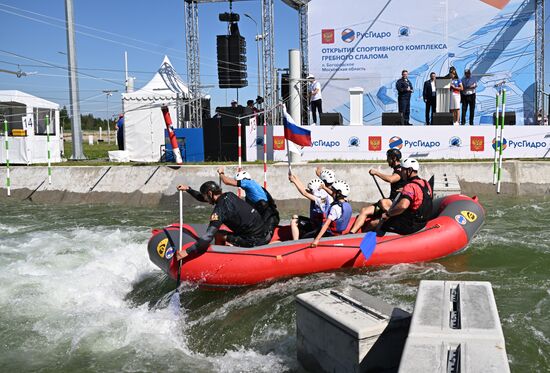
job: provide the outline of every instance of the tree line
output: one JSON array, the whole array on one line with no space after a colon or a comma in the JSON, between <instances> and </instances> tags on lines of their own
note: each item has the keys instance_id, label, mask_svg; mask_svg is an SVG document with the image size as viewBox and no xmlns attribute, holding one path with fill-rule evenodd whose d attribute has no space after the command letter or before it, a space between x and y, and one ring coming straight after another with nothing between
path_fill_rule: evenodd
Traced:
<instances>
[{"instance_id":1,"label":"tree line","mask_svg":"<svg viewBox=\"0 0 550 373\"><path fill-rule=\"evenodd\" d=\"M107 128L107 120L99 118L94 117L92 114L88 114L84 115L81 114L81 128L84 130L99 130L99 127L102 127L105 131ZM65 106L60 110L60 120L64 130L71 130L71 124L67 109ZM111 127L113 127L113 122L111 122Z\"/></svg>"}]
</instances>

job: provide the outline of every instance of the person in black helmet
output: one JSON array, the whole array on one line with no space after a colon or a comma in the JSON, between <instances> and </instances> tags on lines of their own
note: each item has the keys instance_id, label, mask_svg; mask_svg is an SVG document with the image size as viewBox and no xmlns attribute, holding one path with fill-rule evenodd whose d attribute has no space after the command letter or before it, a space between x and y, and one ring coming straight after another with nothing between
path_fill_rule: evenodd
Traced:
<instances>
[{"instance_id":1,"label":"person in black helmet","mask_svg":"<svg viewBox=\"0 0 550 373\"><path fill-rule=\"evenodd\" d=\"M401 161L402 155L399 149L393 148L386 151L388 165L393 169L393 174L384 174L375 169L370 169L369 174L379 178L386 182L390 183L390 194L388 198L384 198L375 203L363 207L360 213L357 217L349 233L354 234L358 232L362 227L367 217L371 217L375 219L379 218L382 214L388 210L396 196L406 183L406 182L401 179Z\"/></svg>"},{"instance_id":2,"label":"person in black helmet","mask_svg":"<svg viewBox=\"0 0 550 373\"><path fill-rule=\"evenodd\" d=\"M177 189L188 193L200 202L207 202L215 206L210 218L210 222L205 234L197 240L197 242L185 250L178 250L176 259L180 260L191 254L204 252L208 247L212 240L216 238L216 242L221 241L233 246L246 247L252 247L265 244L269 241L269 233L265 227L263 219L256 209L231 192L222 193L221 187L211 180L201 184L200 191L193 190L190 186L184 185L178 185ZM225 224L232 232L219 231L220 227Z\"/></svg>"}]
</instances>

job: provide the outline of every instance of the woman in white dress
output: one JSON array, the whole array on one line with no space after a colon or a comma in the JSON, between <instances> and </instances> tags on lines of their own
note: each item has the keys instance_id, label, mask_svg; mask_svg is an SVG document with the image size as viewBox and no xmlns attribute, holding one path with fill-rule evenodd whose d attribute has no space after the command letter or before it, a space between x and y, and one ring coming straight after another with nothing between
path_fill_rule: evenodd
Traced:
<instances>
[{"instance_id":1,"label":"woman in white dress","mask_svg":"<svg viewBox=\"0 0 550 373\"><path fill-rule=\"evenodd\" d=\"M451 85L450 89L451 91L450 106L450 110L453 115L453 125L459 125L460 112L461 98L461 94L460 94L463 89L463 85L456 72L453 68L450 72L451 80Z\"/></svg>"}]
</instances>

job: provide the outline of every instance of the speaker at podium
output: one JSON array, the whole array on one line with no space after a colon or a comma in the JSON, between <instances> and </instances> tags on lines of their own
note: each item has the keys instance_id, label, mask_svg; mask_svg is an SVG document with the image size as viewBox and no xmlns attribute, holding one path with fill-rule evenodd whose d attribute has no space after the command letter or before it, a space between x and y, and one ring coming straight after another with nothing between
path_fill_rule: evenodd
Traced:
<instances>
[{"instance_id":1,"label":"speaker at podium","mask_svg":"<svg viewBox=\"0 0 550 373\"><path fill-rule=\"evenodd\" d=\"M382 120L382 125L389 125L394 126L399 125L403 125L403 117L402 113L387 112L383 112L381 120Z\"/></svg>"},{"instance_id":2,"label":"speaker at podium","mask_svg":"<svg viewBox=\"0 0 550 373\"><path fill-rule=\"evenodd\" d=\"M508 111L504 113L504 125L506 126L515 125L516 123L516 115L515 111ZM493 112L493 125L495 124L496 120L496 113ZM502 113L503 112L499 113L499 126L502 119Z\"/></svg>"},{"instance_id":3,"label":"speaker at podium","mask_svg":"<svg viewBox=\"0 0 550 373\"><path fill-rule=\"evenodd\" d=\"M343 121L341 113L321 113L320 116L320 125L328 125L332 126L337 125L342 125Z\"/></svg>"},{"instance_id":4,"label":"speaker at podium","mask_svg":"<svg viewBox=\"0 0 550 373\"><path fill-rule=\"evenodd\" d=\"M435 112L437 113L433 113L431 126L432 125L453 125L453 117L452 113L448 112Z\"/></svg>"}]
</instances>

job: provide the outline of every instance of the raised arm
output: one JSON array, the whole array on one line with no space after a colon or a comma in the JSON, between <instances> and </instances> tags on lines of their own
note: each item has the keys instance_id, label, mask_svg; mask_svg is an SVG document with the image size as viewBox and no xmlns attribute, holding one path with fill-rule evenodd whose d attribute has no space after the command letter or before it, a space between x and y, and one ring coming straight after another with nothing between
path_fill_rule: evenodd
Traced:
<instances>
[{"instance_id":1,"label":"raised arm","mask_svg":"<svg viewBox=\"0 0 550 373\"><path fill-rule=\"evenodd\" d=\"M226 176L224 172L224 167L222 166L223 167L219 167L217 171L219 175L222 182L226 185L232 186L236 187L238 185L236 180L232 178Z\"/></svg>"},{"instance_id":2,"label":"raised arm","mask_svg":"<svg viewBox=\"0 0 550 373\"><path fill-rule=\"evenodd\" d=\"M315 196L307 191L305 187L299 178L294 174L290 174L289 177L290 182L294 184L299 192L305 197L312 201L315 201Z\"/></svg>"},{"instance_id":3,"label":"raised arm","mask_svg":"<svg viewBox=\"0 0 550 373\"><path fill-rule=\"evenodd\" d=\"M199 191L193 190L190 186L183 184L181 184L177 186L177 188L178 190L185 191L198 201L201 202L208 202L202 195Z\"/></svg>"}]
</instances>

